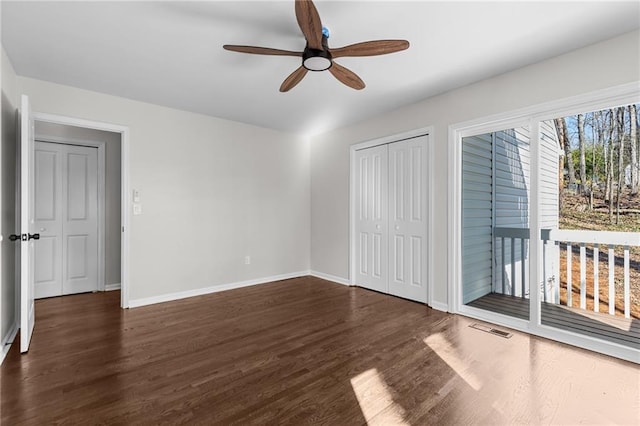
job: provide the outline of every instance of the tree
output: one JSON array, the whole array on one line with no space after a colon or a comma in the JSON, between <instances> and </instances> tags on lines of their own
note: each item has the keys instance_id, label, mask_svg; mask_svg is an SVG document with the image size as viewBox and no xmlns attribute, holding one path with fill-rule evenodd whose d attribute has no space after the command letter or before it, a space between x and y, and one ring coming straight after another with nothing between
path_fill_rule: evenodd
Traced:
<instances>
[{"instance_id":1,"label":"tree","mask_svg":"<svg viewBox=\"0 0 640 426\"><path fill-rule=\"evenodd\" d=\"M584 195L587 191L586 161L585 146L584 121L584 114L578 114L577 119L578 134L579 150L579 166L580 188L580 193Z\"/></svg>"},{"instance_id":2,"label":"tree","mask_svg":"<svg viewBox=\"0 0 640 426\"><path fill-rule=\"evenodd\" d=\"M595 187L595 183L601 180L598 174L601 168L598 166L598 162L604 158L604 163L606 166L606 151L604 147L604 126L603 111L597 111L592 114L592 126L591 126L593 134L592 157L591 181L590 200L590 205L593 209Z\"/></svg>"},{"instance_id":3,"label":"tree","mask_svg":"<svg viewBox=\"0 0 640 426\"><path fill-rule=\"evenodd\" d=\"M616 224L619 224L620 210L620 197L624 184L624 151L625 111L625 107L617 108L617 130L618 152L618 184L616 194Z\"/></svg>"},{"instance_id":4,"label":"tree","mask_svg":"<svg viewBox=\"0 0 640 426\"><path fill-rule=\"evenodd\" d=\"M637 106L634 104L628 106L629 111L630 125L630 160L631 168L630 166L631 190L631 195L638 195L639 177L640 172L638 162L638 143L639 145L637 129Z\"/></svg>"},{"instance_id":5,"label":"tree","mask_svg":"<svg viewBox=\"0 0 640 426\"><path fill-rule=\"evenodd\" d=\"M609 217L611 222L613 222L613 184L614 162L614 137L613 139L614 131L614 112L612 109L607 111L608 123L608 149L604 151L608 153L605 162L607 171L606 172L606 191L605 198L608 202Z\"/></svg>"},{"instance_id":6,"label":"tree","mask_svg":"<svg viewBox=\"0 0 640 426\"><path fill-rule=\"evenodd\" d=\"M556 118L554 122L558 136L559 142L563 148L565 153L565 165L567 166L569 185L575 184L575 172L573 164L571 160L572 157L571 152L571 148L569 136L565 118Z\"/></svg>"}]
</instances>

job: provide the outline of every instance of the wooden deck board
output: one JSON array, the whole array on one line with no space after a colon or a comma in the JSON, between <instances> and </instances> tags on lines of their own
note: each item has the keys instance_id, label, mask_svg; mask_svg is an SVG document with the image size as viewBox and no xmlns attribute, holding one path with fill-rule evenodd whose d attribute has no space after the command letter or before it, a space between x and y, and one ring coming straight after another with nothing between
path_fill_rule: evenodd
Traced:
<instances>
[{"instance_id":1,"label":"wooden deck board","mask_svg":"<svg viewBox=\"0 0 640 426\"><path fill-rule=\"evenodd\" d=\"M514 331L508 340L468 327L478 321L429 309L424 305L361 289L334 284L316 278L305 277L127 310L119 309L119 292L87 294L36 301L36 325L29 353L21 355L15 342L0 369L0 423L10 425L33 424L223 424L303 424L350 425L381 424L636 424L640 405L638 365Z\"/></svg>"},{"instance_id":2,"label":"wooden deck board","mask_svg":"<svg viewBox=\"0 0 640 426\"><path fill-rule=\"evenodd\" d=\"M517 297L495 293L491 293L466 304L466 305L486 310L526 320L529 318L529 308L528 299L524 299Z\"/></svg>"},{"instance_id":3,"label":"wooden deck board","mask_svg":"<svg viewBox=\"0 0 640 426\"><path fill-rule=\"evenodd\" d=\"M541 320L542 324L616 343L640 350L640 321L636 319L628 319L623 317L610 315L606 313L599 313L543 302L541 308ZM525 299L496 293L491 293L466 304L474 307L527 320L529 316L529 299Z\"/></svg>"}]
</instances>

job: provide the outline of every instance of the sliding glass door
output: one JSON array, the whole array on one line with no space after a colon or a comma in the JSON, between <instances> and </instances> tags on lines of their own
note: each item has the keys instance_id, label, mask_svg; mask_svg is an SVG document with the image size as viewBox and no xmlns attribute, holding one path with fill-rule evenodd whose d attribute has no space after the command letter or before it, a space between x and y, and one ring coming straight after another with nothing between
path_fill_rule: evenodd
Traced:
<instances>
[{"instance_id":1,"label":"sliding glass door","mask_svg":"<svg viewBox=\"0 0 640 426\"><path fill-rule=\"evenodd\" d=\"M525 320L529 320L529 287L528 283L530 179L530 132L527 126L511 128L463 137L462 142L462 281L462 303L467 306Z\"/></svg>"}]
</instances>

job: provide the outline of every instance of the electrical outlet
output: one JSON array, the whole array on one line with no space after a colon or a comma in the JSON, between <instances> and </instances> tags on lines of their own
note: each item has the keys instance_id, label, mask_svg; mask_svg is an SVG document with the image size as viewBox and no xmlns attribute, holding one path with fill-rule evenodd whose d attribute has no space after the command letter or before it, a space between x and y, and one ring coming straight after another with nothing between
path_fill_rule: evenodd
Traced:
<instances>
[{"instance_id":1,"label":"electrical outlet","mask_svg":"<svg viewBox=\"0 0 640 426\"><path fill-rule=\"evenodd\" d=\"M249 256L245 256L245 257L244 261L245 265L249 265L251 262L251 257Z\"/></svg>"},{"instance_id":2,"label":"electrical outlet","mask_svg":"<svg viewBox=\"0 0 640 426\"><path fill-rule=\"evenodd\" d=\"M141 215L142 213L142 205L140 204L133 204L133 215Z\"/></svg>"}]
</instances>

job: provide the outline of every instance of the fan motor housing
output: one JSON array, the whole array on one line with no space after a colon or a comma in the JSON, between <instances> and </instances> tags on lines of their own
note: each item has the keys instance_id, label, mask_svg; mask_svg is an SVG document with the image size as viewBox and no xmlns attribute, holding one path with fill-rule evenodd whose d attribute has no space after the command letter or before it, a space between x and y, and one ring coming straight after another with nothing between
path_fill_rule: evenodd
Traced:
<instances>
[{"instance_id":1,"label":"fan motor housing","mask_svg":"<svg viewBox=\"0 0 640 426\"><path fill-rule=\"evenodd\" d=\"M303 51L302 62L303 67L310 71L324 71L330 68L333 63L331 54L328 47L328 38L324 33L323 35L322 42L323 50L311 48L307 45Z\"/></svg>"},{"instance_id":2,"label":"fan motor housing","mask_svg":"<svg viewBox=\"0 0 640 426\"><path fill-rule=\"evenodd\" d=\"M324 71L328 69L332 66L332 58L331 54L327 51L309 48L306 48L303 53L303 59L302 64L307 70L319 72L320 71Z\"/></svg>"}]
</instances>

